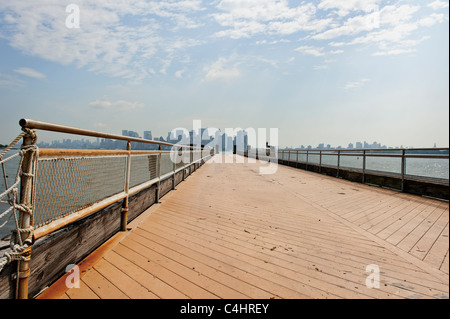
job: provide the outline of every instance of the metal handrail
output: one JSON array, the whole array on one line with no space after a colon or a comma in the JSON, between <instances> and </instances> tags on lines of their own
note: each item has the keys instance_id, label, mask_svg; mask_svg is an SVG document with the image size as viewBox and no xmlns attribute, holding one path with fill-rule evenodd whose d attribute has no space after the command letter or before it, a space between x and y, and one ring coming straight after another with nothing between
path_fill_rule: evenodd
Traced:
<instances>
[{"instance_id":1,"label":"metal handrail","mask_svg":"<svg viewBox=\"0 0 450 319\"><path fill-rule=\"evenodd\" d=\"M338 149L279 149L280 152L294 151L305 152L335 152L339 151L354 152L370 151L383 152L399 152L404 150L407 151L449 151L448 147L444 148L361 148L359 149L355 148L349 149L344 148Z\"/></svg>"},{"instance_id":2,"label":"metal handrail","mask_svg":"<svg viewBox=\"0 0 450 319\"><path fill-rule=\"evenodd\" d=\"M323 165L325 167L330 165L322 163L322 156L337 156L337 166L331 165L338 170L336 178L340 176L340 170L342 167L340 162L341 156L362 157L362 183L365 183L365 174L369 171L366 167L366 161L367 157L376 157L399 158L401 159L400 175L401 179L401 190L404 192L406 172L406 158L418 158L449 159L449 154L424 154L412 153L410 152L429 151L449 151L449 148L398 148L394 149L310 149L304 150L292 149L278 150L279 154L288 154L287 162L305 163L308 170L308 164L317 164L321 173ZM311 163L309 159L310 154L311 155L319 156L319 163ZM306 161L299 161L298 155L301 154L306 155ZM291 159L291 154L296 155L296 160ZM286 160L281 156L278 157L282 160ZM394 155L393 152L399 153ZM445 180L448 182L448 179L442 179Z\"/></svg>"},{"instance_id":3,"label":"metal handrail","mask_svg":"<svg viewBox=\"0 0 450 319\"><path fill-rule=\"evenodd\" d=\"M34 239L39 238L65 225L88 215L114 202L124 200L122 222L122 230L126 229L126 224L128 208L128 197L156 182L157 188L156 200L158 203L160 196L160 180L168 176L161 176L161 156L172 151L161 151L161 146L170 146L180 151L183 149L191 152L189 163L184 163L183 167L176 167L174 162L173 170L165 175L172 175L173 182L175 187L175 173L205 158L200 154L199 158L193 156L193 152L199 152L203 153L208 151L201 148L190 145L181 145L143 139L106 133L83 129L28 119L21 119L18 124L24 129L32 129L87 136L127 141L127 150L90 150L68 149L39 149L39 157L90 156L111 156L118 155L127 156L124 192L112 196L77 212L73 212L68 216L58 219L44 226L41 226L35 229ZM154 154L157 158L157 177L152 180L130 188L130 171L131 155ZM131 142L135 142L159 145L159 150L151 151L145 151L131 150ZM29 176L35 176L34 172ZM212 148L208 154L211 155Z\"/></svg>"},{"instance_id":4,"label":"metal handrail","mask_svg":"<svg viewBox=\"0 0 450 319\"><path fill-rule=\"evenodd\" d=\"M44 122L34 120L30 119L20 119L19 124L22 128L37 129L56 132L63 133L88 136L109 139L118 140L122 140L132 142L136 142L143 143L160 145L184 148L197 149L202 147L195 147L188 145L174 144L163 142L149 140L145 139L106 133L84 129Z\"/></svg>"}]
</instances>

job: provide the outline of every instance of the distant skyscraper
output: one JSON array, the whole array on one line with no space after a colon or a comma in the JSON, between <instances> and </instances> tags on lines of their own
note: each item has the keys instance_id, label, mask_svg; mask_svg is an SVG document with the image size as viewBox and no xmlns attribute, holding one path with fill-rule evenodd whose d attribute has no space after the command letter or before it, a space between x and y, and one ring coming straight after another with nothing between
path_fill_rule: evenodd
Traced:
<instances>
[{"instance_id":1,"label":"distant skyscraper","mask_svg":"<svg viewBox=\"0 0 450 319\"><path fill-rule=\"evenodd\" d=\"M128 131L128 136L133 137L139 138L139 134L136 132L132 131Z\"/></svg>"},{"instance_id":2,"label":"distant skyscraper","mask_svg":"<svg viewBox=\"0 0 450 319\"><path fill-rule=\"evenodd\" d=\"M144 139L151 140L152 140L152 132L150 131L145 131L143 132L144 138Z\"/></svg>"},{"instance_id":3,"label":"distant skyscraper","mask_svg":"<svg viewBox=\"0 0 450 319\"><path fill-rule=\"evenodd\" d=\"M236 137L236 147L237 151L243 152L247 151L248 137L247 132L243 131L245 130L241 130L237 132Z\"/></svg>"},{"instance_id":4,"label":"distant skyscraper","mask_svg":"<svg viewBox=\"0 0 450 319\"><path fill-rule=\"evenodd\" d=\"M134 137L139 138L139 134L136 132L129 130L122 130L122 136Z\"/></svg>"}]
</instances>

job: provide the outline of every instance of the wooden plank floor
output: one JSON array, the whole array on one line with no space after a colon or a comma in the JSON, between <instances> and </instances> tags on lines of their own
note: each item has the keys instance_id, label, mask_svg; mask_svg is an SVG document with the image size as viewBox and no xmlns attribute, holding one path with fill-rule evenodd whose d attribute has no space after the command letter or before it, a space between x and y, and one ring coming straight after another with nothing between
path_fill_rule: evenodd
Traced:
<instances>
[{"instance_id":1,"label":"wooden plank floor","mask_svg":"<svg viewBox=\"0 0 450 319\"><path fill-rule=\"evenodd\" d=\"M154 206L131 224L132 231L119 234L103 247L79 265L82 273L80 288L66 289L64 277L41 294L39 298L283 298L449 298L448 234L449 214L449 203L346 181L280 165L274 175L260 175L259 167L268 164L258 163L208 163L162 199L162 203ZM376 265L380 271L380 287L370 289L365 285L369 274L366 270L368 265Z\"/></svg>"}]
</instances>

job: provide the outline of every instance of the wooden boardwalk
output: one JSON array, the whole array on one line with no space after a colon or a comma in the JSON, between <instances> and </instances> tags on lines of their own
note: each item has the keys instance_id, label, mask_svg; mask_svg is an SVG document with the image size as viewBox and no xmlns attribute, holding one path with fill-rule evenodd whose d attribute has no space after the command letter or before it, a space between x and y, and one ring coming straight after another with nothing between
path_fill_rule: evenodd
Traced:
<instances>
[{"instance_id":1,"label":"wooden boardwalk","mask_svg":"<svg viewBox=\"0 0 450 319\"><path fill-rule=\"evenodd\" d=\"M449 206L447 202L424 198L325 176L280 165L274 175L261 175L258 167L268 165L263 162L251 163L208 163L155 205L130 224L131 231L118 234L80 264L81 276L80 288L66 289L65 276L42 293L38 298L294 298L449 298ZM368 288L365 281L372 273L367 271L370 264L379 268L380 288Z\"/></svg>"}]
</instances>

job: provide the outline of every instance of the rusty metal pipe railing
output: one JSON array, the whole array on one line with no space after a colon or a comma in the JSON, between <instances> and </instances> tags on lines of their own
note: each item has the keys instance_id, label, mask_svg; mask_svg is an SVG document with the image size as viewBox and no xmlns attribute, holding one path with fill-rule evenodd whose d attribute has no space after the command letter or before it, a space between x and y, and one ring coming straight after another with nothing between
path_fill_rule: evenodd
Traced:
<instances>
[{"instance_id":1,"label":"rusty metal pipe railing","mask_svg":"<svg viewBox=\"0 0 450 319\"><path fill-rule=\"evenodd\" d=\"M19 125L24 128L36 129L55 132L96 137L117 140L122 140L126 141L143 143L159 145L170 146L178 146L176 147L195 149L201 147L196 147L185 145L177 145L169 143L149 140L119 135L100 132L84 129L77 128L44 122L28 119L22 119L19 121Z\"/></svg>"},{"instance_id":2,"label":"rusty metal pipe railing","mask_svg":"<svg viewBox=\"0 0 450 319\"><path fill-rule=\"evenodd\" d=\"M108 197L88 206L33 229L33 217L34 185L36 173L36 167L38 159L35 152L26 152L22 164L22 169L20 199L20 205L29 209L29 213L21 213L19 220L19 226L21 231L16 233L19 244L26 242L30 244L36 240L82 218L92 214L112 204L123 200L121 218L121 230L125 231L127 226L129 197L157 182L156 202L159 202L161 189L161 179L172 173L173 190L175 186L176 165L173 163L173 171L161 176L161 165L162 153L169 153L162 150L162 146L168 146L175 147L177 151L189 149L191 158L194 150L202 150L202 147L196 147L192 145L181 145L99 132L27 119L22 119L18 122L24 131L41 130L101 138L127 141L127 149L123 151L119 150L82 150L42 149L39 157L61 157L80 156L85 157L127 155L124 191ZM156 154L157 158L157 176L150 180L130 188L131 155L137 155ZM18 262L16 277L17 281L16 298L24 299L28 297L28 278L30 273L29 262L31 250L29 246L22 254L23 259ZM131 142L154 144L159 146L159 151L131 151ZM36 135L31 139L29 135L24 137L22 149L31 146L36 142ZM183 166L183 170L195 163L191 161ZM198 160L204 160L203 152Z\"/></svg>"}]
</instances>

